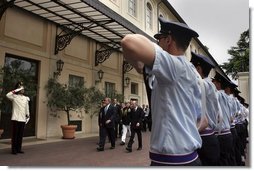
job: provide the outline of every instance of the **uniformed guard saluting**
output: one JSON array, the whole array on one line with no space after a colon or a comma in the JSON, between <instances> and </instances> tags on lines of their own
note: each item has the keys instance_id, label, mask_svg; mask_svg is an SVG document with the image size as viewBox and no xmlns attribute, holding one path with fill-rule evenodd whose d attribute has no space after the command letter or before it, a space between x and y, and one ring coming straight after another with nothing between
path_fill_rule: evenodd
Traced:
<instances>
[{"instance_id":1,"label":"uniformed guard saluting","mask_svg":"<svg viewBox=\"0 0 254 171\"><path fill-rule=\"evenodd\" d=\"M149 80L152 91L151 98L152 128L150 142L150 157L152 166L185 165L201 165L196 149L201 148L201 139L196 125L198 120L201 116L201 92L199 84L198 85L199 80L196 73L195 68L186 58L184 54L192 38L199 36L196 32L189 28L186 24L174 22L170 22L160 17L159 19L161 27L160 32L154 36L158 41L158 45L152 42L144 36L138 34L126 35L121 42L125 59L140 73L142 73L144 67L150 77Z\"/></svg>"}]
</instances>

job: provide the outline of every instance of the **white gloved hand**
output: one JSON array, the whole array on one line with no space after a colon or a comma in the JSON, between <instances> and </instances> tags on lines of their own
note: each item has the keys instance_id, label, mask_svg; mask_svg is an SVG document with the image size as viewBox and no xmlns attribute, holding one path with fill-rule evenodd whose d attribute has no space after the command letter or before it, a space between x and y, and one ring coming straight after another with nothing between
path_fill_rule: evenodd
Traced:
<instances>
[{"instance_id":1,"label":"white gloved hand","mask_svg":"<svg viewBox=\"0 0 254 171\"><path fill-rule=\"evenodd\" d=\"M27 124L29 122L30 118L31 117L27 117L26 120L25 124Z\"/></svg>"},{"instance_id":2,"label":"white gloved hand","mask_svg":"<svg viewBox=\"0 0 254 171\"><path fill-rule=\"evenodd\" d=\"M15 93L20 91L24 89L24 87L22 85L21 87L14 90L13 92Z\"/></svg>"},{"instance_id":3,"label":"white gloved hand","mask_svg":"<svg viewBox=\"0 0 254 171\"><path fill-rule=\"evenodd\" d=\"M107 119L106 124L108 124L112 121L110 120L108 120Z\"/></svg>"}]
</instances>

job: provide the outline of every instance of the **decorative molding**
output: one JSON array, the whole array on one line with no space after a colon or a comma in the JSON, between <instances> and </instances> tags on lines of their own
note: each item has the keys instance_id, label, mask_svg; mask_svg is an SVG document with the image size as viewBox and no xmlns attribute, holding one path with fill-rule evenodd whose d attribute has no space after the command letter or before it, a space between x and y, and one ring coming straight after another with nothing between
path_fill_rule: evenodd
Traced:
<instances>
[{"instance_id":1,"label":"decorative molding","mask_svg":"<svg viewBox=\"0 0 254 171\"><path fill-rule=\"evenodd\" d=\"M78 28L77 31L69 29L63 26L61 27L62 31L56 36L55 47L55 54L58 54L58 52L64 50L66 46L70 44L71 40L76 36L80 34L84 29L81 29L77 27L79 26L75 27ZM65 33L67 34L64 34Z\"/></svg>"},{"instance_id":2,"label":"decorative molding","mask_svg":"<svg viewBox=\"0 0 254 171\"><path fill-rule=\"evenodd\" d=\"M103 46L98 50L96 50L95 55L95 66L98 66L98 64L102 63L107 60L114 51L114 49L112 48L107 47L107 48L104 46Z\"/></svg>"},{"instance_id":3,"label":"decorative molding","mask_svg":"<svg viewBox=\"0 0 254 171\"><path fill-rule=\"evenodd\" d=\"M123 69L124 73L126 73L132 70L133 68L133 66L129 63L127 61L123 61Z\"/></svg>"}]
</instances>

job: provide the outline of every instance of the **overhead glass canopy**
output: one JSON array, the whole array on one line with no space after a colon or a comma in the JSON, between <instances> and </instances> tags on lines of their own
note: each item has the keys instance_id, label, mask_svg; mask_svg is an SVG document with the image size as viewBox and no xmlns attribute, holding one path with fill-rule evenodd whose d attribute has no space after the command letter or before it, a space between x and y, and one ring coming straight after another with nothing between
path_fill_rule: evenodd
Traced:
<instances>
[{"instance_id":1,"label":"overhead glass canopy","mask_svg":"<svg viewBox=\"0 0 254 171\"><path fill-rule=\"evenodd\" d=\"M39 16L57 24L63 31L57 35L56 49L56 53L60 50L64 49L68 45L65 45L65 41L69 42L73 37L80 34L90 38L96 41L105 45L113 50L121 50L120 41L126 34L137 33L142 34L152 40L154 39L115 12L110 9L102 3L97 0L15 0L14 5Z\"/></svg>"}]
</instances>

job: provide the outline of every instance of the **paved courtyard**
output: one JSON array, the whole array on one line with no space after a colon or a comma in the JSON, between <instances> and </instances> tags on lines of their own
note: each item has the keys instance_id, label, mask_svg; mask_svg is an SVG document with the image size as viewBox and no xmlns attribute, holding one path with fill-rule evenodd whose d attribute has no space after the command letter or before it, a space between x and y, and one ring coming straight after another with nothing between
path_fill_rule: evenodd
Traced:
<instances>
[{"instance_id":1,"label":"paved courtyard","mask_svg":"<svg viewBox=\"0 0 254 171\"><path fill-rule=\"evenodd\" d=\"M137 136L133 146L133 152L129 153L125 150L125 146L120 146L120 140L118 137L116 144L116 148L111 150L110 147L110 143L105 144L105 151L99 152L98 153L96 149L98 140L98 136L94 135L91 135L87 137L78 137L75 139L69 140L58 138L51 139L45 140L25 139L23 147L24 154L12 155L10 148L10 142L1 140L0 143L0 166L27 166L31 167L50 166L66 167L64 166L77 167L88 167L92 168L105 167L117 167L128 168L147 167L150 165L149 152L149 144L150 132L143 132L143 148L141 151L137 151ZM247 167L250 167L249 157L248 155L246 163ZM249 149L249 143L246 148Z\"/></svg>"},{"instance_id":2,"label":"paved courtyard","mask_svg":"<svg viewBox=\"0 0 254 171\"><path fill-rule=\"evenodd\" d=\"M32 145L27 145L25 140L23 150L25 152L24 154L12 155L10 149L10 144L9 148L5 148L0 150L0 165L9 166L66 166L89 167L144 167L150 165L150 160L148 154L150 132L144 132L143 135L143 149L140 151L135 150L138 148L137 141L133 144L133 152L131 153L126 152L125 146L120 146L120 140L118 137L116 144L116 148L112 150L110 148L110 143L105 144L105 151L101 152L97 152L96 147L97 147L98 137L78 138L70 140L62 140L58 142L49 142L40 144ZM2 145L0 142L0 147Z\"/></svg>"}]
</instances>

